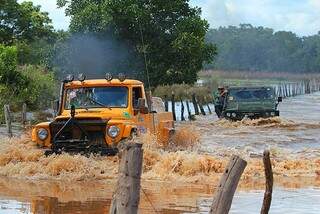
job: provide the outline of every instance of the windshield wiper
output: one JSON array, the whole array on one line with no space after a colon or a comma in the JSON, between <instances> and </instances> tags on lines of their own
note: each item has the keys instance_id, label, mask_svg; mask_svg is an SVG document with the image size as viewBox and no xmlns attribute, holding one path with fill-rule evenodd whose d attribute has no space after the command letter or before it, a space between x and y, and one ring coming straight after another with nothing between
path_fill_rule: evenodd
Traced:
<instances>
[{"instance_id":1,"label":"windshield wiper","mask_svg":"<svg viewBox=\"0 0 320 214\"><path fill-rule=\"evenodd\" d=\"M94 99L90 97L88 97L89 100L105 108L109 108L107 109L112 110L112 108Z\"/></svg>"}]
</instances>

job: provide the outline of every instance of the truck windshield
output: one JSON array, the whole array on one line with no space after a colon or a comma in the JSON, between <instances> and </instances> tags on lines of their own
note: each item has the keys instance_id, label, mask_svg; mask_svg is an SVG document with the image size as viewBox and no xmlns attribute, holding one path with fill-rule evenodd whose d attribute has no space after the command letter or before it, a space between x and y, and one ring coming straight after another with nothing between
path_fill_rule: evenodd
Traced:
<instances>
[{"instance_id":1,"label":"truck windshield","mask_svg":"<svg viewBox=\"0 0 320 214\"><path fill-rule=\"evenodd\" d=\"M269 88L267 89L250 89L232 90L230 92L230 96L233 96L236 100L240 100L257 99L270 99L274 98L273 91L273 90Z\"/></svg>"},{"instance_id":2,"label":"truck windshield","mask_svg":"<svg viewBox=\"0 0 320 214\"><path fill-rule=\"evenodd\" d=\"M90 88L86 87L85 88L67 89L66 92L66 96L65 109L70 109L72 104L77 108L113 108L111 107L120 108L126 108L128 105L128 87L94 87Z\"/></svg>"}]
</instances>

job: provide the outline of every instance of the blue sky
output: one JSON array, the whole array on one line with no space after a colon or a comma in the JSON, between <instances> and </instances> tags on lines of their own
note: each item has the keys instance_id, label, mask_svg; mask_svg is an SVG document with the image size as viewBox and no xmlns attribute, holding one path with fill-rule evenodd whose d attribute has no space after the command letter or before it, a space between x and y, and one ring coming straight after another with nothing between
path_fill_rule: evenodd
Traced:
<instances>
[{"instance_id":1,"label":"blue sky","mask_svg":"<svg viewBox=\"0 0 320 214\"><path fill-rule=\"evenodd\" d=\"M190 0L191 5L201 7L203 12L202 16L209 21L211 27L215 28L220 26L237 25L241 23L249 23L258 26L271 27L277 31L281 30L292 31L296 33L300 36L304 36L316 34L320 31L320 0ZM43 10L49 12L49 16L53 21L55 28L60 29L67 29L69 22L69 18L64 16L64 9L57 9L55 0L32 0L36 5L41 5Z\"/></svg>"}]
</instances>

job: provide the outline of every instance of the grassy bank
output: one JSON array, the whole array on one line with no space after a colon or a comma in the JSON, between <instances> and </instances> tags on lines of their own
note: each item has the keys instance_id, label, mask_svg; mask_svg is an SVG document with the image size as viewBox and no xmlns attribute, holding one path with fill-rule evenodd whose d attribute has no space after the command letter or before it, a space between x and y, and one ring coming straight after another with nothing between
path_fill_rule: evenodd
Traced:
<instances>
[{"instance_id":1,"label":"grassy bank","mask_svg":"<svg viewBox=\"0 0 320 214\"><path fill-rule=\"evenodd\" d=\"M320 74L312 73L298 73L276 72L268 72L246 71L232 71L210 70L205 70L198 73L201 80L213 80L217 82L222 85L242 86L243 85L273 85L281 83L292 83L304 80L316 79L320 79Z\"/></svg>"}]
</instances>

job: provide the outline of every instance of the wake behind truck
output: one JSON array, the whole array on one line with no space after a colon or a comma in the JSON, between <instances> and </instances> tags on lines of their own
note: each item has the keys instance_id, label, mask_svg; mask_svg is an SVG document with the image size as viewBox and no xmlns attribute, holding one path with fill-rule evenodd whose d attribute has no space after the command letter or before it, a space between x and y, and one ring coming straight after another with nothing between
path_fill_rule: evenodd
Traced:
<instances>
[{"instance_id":1,"label":"wake behind truck","mask_svg":"<svg viewBox=\"0 0 320 214\"><path fill-rule=\"evenodd\" d=\"M105 79L86 80L85 75L79 75L78 80L74 80L73 76L69 75L67 79L62 82L60 92L60 98L57 104L57 117L51 122L44 122L36 125L32 131L32 140L40 147L47 149L47 154L64 152L79 153L97 153L103 155L115 155L118 151L118 146L125 141L132 138L134 135L138 135L149 132L156 135L160 144L166 144L174 131L174 125L172 113L168 112L157 112L152 107L152 99L147 96L143 83L137 80L126 79L125 76L120 74L118 79L114 79L111 74L107 74Z\"/></svg>"},{"instance_id":2,"label":"wake behind truck","mask_svg":"<svg viewBox=\"0 0 320 214\"><path fill-rule=\"evenodd\" d=\"M226 119L235 120L242 120L245 116L251 119L272 117L280 115L278 108L279 102L282 102L282 97L276 97L275 91L274 91L273 87L230 87L225 98L223 109L223 115Z\"/></svg>"}]
</instances>

